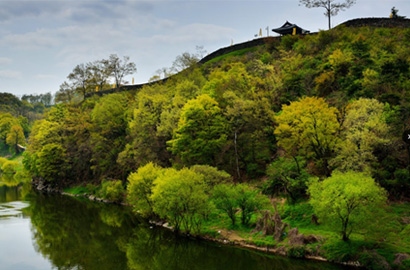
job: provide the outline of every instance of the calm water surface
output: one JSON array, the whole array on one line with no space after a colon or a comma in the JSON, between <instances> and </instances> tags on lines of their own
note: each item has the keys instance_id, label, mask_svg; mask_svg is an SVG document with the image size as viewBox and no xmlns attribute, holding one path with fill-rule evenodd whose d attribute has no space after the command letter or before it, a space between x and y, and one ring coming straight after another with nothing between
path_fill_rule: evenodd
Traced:
<instances>
[{"instance_id":1,"label":"calm water surface","mask_svg":"<svg viewBox=\"0 0 410 270\"><path fill-rule=\"evenodd\" d=\"M323 263L299 260L291 260L283 257L264 254L237 248L222 246L212 243L178 237L166 230L159 228L152 228L148 225L140 222L124 207L91 202L74 198L57 195L44 195L30 191L30 186L8 187L0 184L0 269L4 270L61 269L96 269L100 270L143 269L166 269L177 270L184 269L213 270L263 269L286 270L322 270L327 269L336 270L347 269L340 266Z\"/></svg>"}]
</instances>

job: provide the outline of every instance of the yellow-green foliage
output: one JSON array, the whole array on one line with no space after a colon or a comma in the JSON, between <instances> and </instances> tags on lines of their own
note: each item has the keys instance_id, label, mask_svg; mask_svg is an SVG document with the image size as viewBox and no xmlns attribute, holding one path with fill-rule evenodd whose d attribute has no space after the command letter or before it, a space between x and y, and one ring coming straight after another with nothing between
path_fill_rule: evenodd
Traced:
<instances>
[{"instance_id":1,"label":"yellow-green foliage","mask_svg":"<svg viewBox=\"0 0 410 270\"><path fill-rule=\"evenodd\" d=\"M281 114L276 117L278 125L274 132L277 136L278 140L278 146L282 147L289 156L295 156L299 154L307 155L307 157L313 157L317 160L322 163L324 170L328 172L327 161L331 156L333 149L339 139L337 135L340 125L337 119L338 111L337 109L329 106L322 98L310 97L306 97L287 105L283 105Z\"/></svg>"},{"instance_id":2,"label":"yellow-green foliage","mask_svg":"<svg viewBox=\"0 0 410 270\"><path fill-rule=\"evenodd\" d=\"M128 177L128 187L127 185L128 202L132 204L136 210L144 216L148 216L153 215L153 204L151 196L152 196L152 190L154 186L154 182L160 175L164 173L165 170L151 162L146 165L142 167L138 168L137 172L131 173Z\"/></svg>"},{"instance_id":3,"label":"yellow-green foliage","mask_svg":"<svg viewBox=\"0 0 410 270\"><path fill-rule=\"evenodd\" d=\"M185 168L177 172L175 169L168 169L162 174L158 176L154 182L154 186L152 190L152 194L151 198L153 202L155 212L160 216L169 220L174 227L175 230L179 230L182 226L188 233L192 230L199 231L204 216L208 214L209 208L209 199L206 193L207 188L204 180L204 176L189 169Z\"/></svg>"},{"instance_id":4,"label":"yellow-green foliage","mask_svg":"<svg viewBox=\"0 0 410 270\"><path fill-rule=\"evenodd\" d=\"M351 233L358 230L365 230L368 224L373 223L377 220L376 213L383 210L387 200L386 191L382 188L369 176L364 173L352 172L350 171L345 173L333 172L332 176L323 181L313 180L310 185L308 190L310 195L310 203L313 207L320 220L332 227L337 231L341 232L343 240L347 241Z\"/></svg>"},{"instance_id":5,"label":"yellow-green foliage","mask_svg":"<svg viewBox=\"0 0 410 270\"><path fill-rule=\"evenodd\" d=\"M119 180L113 180L115 181L109 180L107 180L102 182L101 187L97 195L103 198L113 202L122 202L124 197L124 188L121 181Z\"/></svg>"},{"instance_id":6,"label":"yellow-green foliage","mask_svg":"<svg viewBox=\"0 0 410 270\"><path fill-rule=\"evenodd\" d=\"M9 160L5 161L1 167L1 172L4 174L15 174L16 172L16 170L19 165L19 163L15 161L7 161Z\"/></svg>"}]
</instances>

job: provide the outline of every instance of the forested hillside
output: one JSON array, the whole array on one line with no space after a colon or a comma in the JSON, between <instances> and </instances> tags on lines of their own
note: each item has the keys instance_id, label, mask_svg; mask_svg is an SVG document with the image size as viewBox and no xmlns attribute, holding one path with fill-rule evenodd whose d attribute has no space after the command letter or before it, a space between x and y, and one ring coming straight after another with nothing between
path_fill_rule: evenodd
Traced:
<instances>
[{"instance_id":1,"label":"forested hillside","mask_svg":"<svg viewBox=\"0 0 410 270\"><path fill-rule=\"evenodd\" d=\"M112 94L101 97L93 96L76 103L60 103L53 107L33 126L24 162L36 181L41 181L58 188L63 188L83 184L90 190L101 184L104 195L121 191L122 185L127 185L128 199L141 213L166 219L176 228L199 232L203 219L205 224L215 209L219 209L219 217L226 214L234 227L237 214L244 227L257 223L255 209L273 209L266 196L287 198L287 207L282 213L282 218L297 218L288 222L293 226L309 226L307 233L318 233L310 225L312 214L332 232L340 235L344 242L352 238L358 241L354 249L338 244L328 245L324 256L336 261L359 260L351 254L344 257L332 249L336 246L344 252L360 253L361 262L369 265L381 255L372 253L380 243L390 243L382 254L391 264L396 253L410 253L408 221L399 219L410 214L399 207L400 215L380 220L389 234L366 224L375 217L377 210L386 206L386 197L391 201L409 201L410 187L410 149L402 139L403 132L410 127L410 29L402 28L341 27L305 36L286 36L261 46L234 52L221 56L201 65L193 65L165 82L147 86L140 90ZM185 197L188 206L176 214L172 203ZM227 183L229 177L223 171L227 172L237 185ZM280 237L273 240L275 244L281 241ZM183 195L177 190L187 190ZM302 203L310 198L310 204Z\"/></svg>"},{"instance_id":2,"label":"forested hillside","mask_svg":"<svg viewBox=\"0 0 410 270\"><path fill-rule=\"evenodd\" d=\"M407 94L410 89L409 56L410 31L406 29L360 28L340 28L329 31L323 31L316 35L300 37L286 36L282 40L255 48L236 52L199 66L193 66L166 83L144 88L136 93L131 92L91 98L82 103L72 104L60 104L49 111L44 120L38 122L31 137L30 156L34 161L46 149L60 149L60 157L49 156L50 160L61 159L67 160L66 170L59 170L62 185L78 181L97 181L107 177L125 179L130 172L151 161L163 166L187 166L195 164L207 164L227 171L237 179L248 179L266 175L266 165L280 157L299 157L306 161L311 174L324 176L336 169L367 169L384 186L397 193L404 193L402 180L410 175L404 170L409 163L408 151L401 139L402 132L407 128L410 111L410 105ZM310 136L309 123L292 124L293 130L281 130L282 125L287 123L284 115L280 116L291 102L299 111L289 112L291 119L299 114L305 115L309 105L315 108L324 102L323 106L331 108L334 126L319 132L327 132L332 145L324 146L321 154L305 141L297 139L296 145L285 138L291 135L285 132L305 132ZM348 151L345 147L359 147L358 151ZM356 153L364 158L343 156ZM366 135L353 134L362 131L370 133ZM33 161L33 169L41 164ZM356 158L352 165L344 164ZM379 130L365 125L375 125ZM307 101L306 97L317 97ZM55 178L50 175L49 182Z\"/></svg>"}]
</instances>

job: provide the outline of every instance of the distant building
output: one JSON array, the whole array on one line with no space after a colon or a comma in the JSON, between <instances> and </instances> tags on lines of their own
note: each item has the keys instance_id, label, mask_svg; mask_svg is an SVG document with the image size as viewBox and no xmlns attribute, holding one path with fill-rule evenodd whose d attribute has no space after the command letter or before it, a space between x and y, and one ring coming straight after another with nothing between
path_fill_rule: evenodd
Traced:
<instances>
[{"instance_id":1,"label":"distant building","mask_svg":"<svg viewBox=\"0 0 410 270\"><path fill-rule=\"evenodd\" d=\"M272 31L277 33L281 35L293 35L308 34L311 32L309 31L304 29L295 24L289 23L291 22L286 21L286 23L282 26L280 28L272 29Z\"/></svg>"}]
</instances>

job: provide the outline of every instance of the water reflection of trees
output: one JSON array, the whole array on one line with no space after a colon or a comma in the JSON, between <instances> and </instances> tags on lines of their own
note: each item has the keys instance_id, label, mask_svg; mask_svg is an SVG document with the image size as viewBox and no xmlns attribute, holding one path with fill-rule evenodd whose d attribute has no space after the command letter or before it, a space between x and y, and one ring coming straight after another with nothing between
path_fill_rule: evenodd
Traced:
<instances>
[{"instance_id":1,"label":"water reflection of trees","mask_svg":"<svg viewBox=\"0 0 410 270\"><path fill-rule=\"evenodd\" d=\"M183 237L179 237L169 231L158 228L150 228L149 225L139 223L125 208L113 205L104 205L56 195L50 196L35 193L30 199L31 203L29 210L32 222L32 229L36 250L49 259L57 269L130 269L134 270L141 269L255 269L289 269L293 270L306 269L342 269L331 265L314 264L303 261L291 261L287 258L262 256L258 253L242 250L237 248L221 247L201 241L187 239Z\"/></svg>"},{"instance_id":2,"label":"water reflection of trees","mask_svg":"<svg viewBox=\"0 0 410 270\"><path fill-rule=\"evenodd\" d=\"M7 182L4 182L0 183L0 202L8 202L24 200L31 190L31 186L30 183L21 184L17 183L18 184Z\"/></svg>"}]
</instances>

